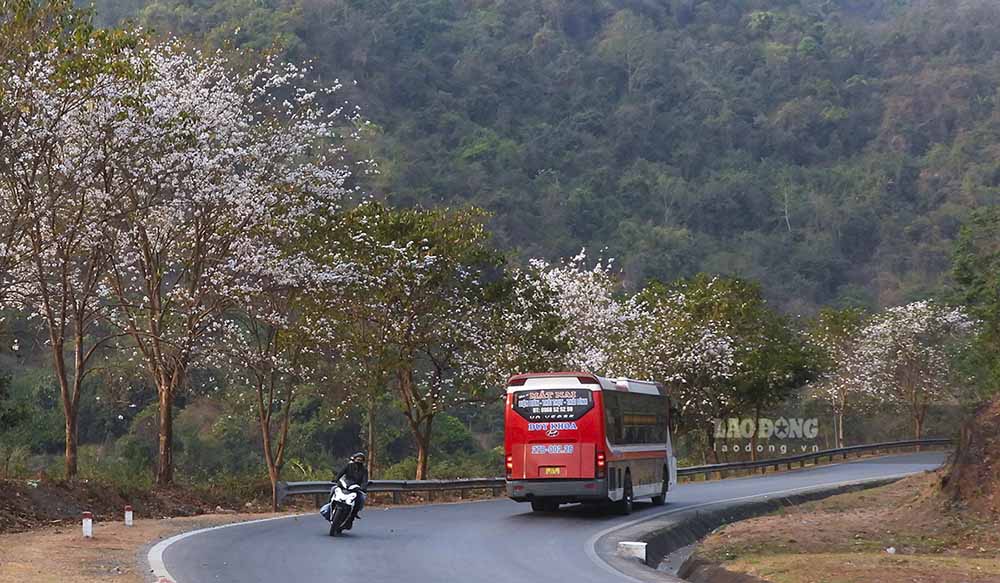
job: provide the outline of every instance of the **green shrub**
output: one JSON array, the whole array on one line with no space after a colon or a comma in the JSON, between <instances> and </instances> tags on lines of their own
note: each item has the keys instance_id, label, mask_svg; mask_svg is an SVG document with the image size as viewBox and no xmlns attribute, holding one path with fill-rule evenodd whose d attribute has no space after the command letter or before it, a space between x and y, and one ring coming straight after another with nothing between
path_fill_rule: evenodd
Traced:
<instances>
[{"instance_id":1,"label":"green shrub","mask_svg":"<svg viewBox=\"0 0 1000 583\"><path fill-rule=\"evenodd\" d=\"M123 494L134 494L150 490L153 485L153 472L145 460L128 459L117 455L117 448L106 448L102 446L90 445L81 445L78 451L78 459L81 478L92 480L115 487Z\"/></svg>"},{"instance_id":2,"label":"green shrub","mask_svg":"<svg viewBox=\"0 0 1000 583\"><path fill-rule=\"evenodd\" d=\"M28 465L30 453L26 447L17 445L0 445L0 479L7 479L28 477L29 470Z\"/></svg>"}]
</instances>

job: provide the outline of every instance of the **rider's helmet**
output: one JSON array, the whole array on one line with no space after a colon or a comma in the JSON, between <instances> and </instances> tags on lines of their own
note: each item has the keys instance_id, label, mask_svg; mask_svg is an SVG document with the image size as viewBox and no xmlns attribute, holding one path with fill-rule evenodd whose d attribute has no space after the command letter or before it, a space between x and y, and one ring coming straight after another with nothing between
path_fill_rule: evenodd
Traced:
<instances>
[{"instance_id":1,"label":"rider's helmet","mask_svg":"<svg viewBox=\"0 0 1000 583\"><path fill-rule=\"evenodd\" d=\"M365 463L366 459L366 456L364 452L355 452L350 458L350 462Z\"/></svg>"}]
</instances>

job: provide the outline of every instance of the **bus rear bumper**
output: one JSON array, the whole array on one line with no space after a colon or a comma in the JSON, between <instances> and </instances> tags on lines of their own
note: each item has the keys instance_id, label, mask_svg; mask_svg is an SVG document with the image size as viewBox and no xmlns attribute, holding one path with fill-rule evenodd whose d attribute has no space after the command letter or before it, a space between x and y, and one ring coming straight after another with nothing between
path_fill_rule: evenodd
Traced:
<instances>
[{"instance_id":1,"label":"bus rear bumper","mask_svg":"<svg viewBox=\"0 0 1000 583\"><path fill-rule=\"evenodd\" d=\"M529 501L535 499L544 499L563 502L579 502L608 500L608 495L606 481L602 479L583 479L581 480L510 480L506 482L507 495L512 499L519 502Z\"/></svg>"}]
</instances>

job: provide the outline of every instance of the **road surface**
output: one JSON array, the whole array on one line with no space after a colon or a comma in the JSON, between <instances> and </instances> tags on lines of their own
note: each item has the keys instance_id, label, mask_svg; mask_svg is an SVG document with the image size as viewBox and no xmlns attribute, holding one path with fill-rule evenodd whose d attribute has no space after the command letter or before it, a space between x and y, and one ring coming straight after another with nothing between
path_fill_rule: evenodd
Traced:
<instances>
[{"instance_id":1,"label":"road surface","mask_svg":"<svg viewBox=\"0 0 1000 583\"><path fill-rule=\"evenodd\" d=\"M389 583L458 583L555 581L559 583L602 583L631 581L602 562L593 550L594 538L605 531L664 513L706 503L756 495L786 493L790 490L919 472L937 467L946 455L935 451L862 460L765 476L683 484L668 494L666 506L656 507L638 501L631 517L609 516L590 508L566 506L556 514L534 514L529 506L504 499L478 502L366 510L351 532L340 538L327 537L327 524L318 514L249 524L203 532L168 545L161 558L176 583L333 583L342 582Z\"/></svg>"}]
</instances>

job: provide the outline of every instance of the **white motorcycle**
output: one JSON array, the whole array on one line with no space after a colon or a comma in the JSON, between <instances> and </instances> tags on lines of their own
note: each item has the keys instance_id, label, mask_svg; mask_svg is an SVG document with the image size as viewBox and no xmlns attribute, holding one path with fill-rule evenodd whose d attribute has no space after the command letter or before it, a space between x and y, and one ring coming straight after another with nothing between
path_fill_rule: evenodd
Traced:
<instances>
[{"instance_id":1,"label":"white motorcycle","mask_svg":"<svg viewBox=\"0 0 1000 583\"><path fill-rule=\"evenodd\" d=\"M362 490L359 484L349 484L345 478L341 478L332 488L330 502L322 508L320 512L323 517L330 522L329 536L337 536L342 532L349 521Z\"/></svg>"}]
</instances>

